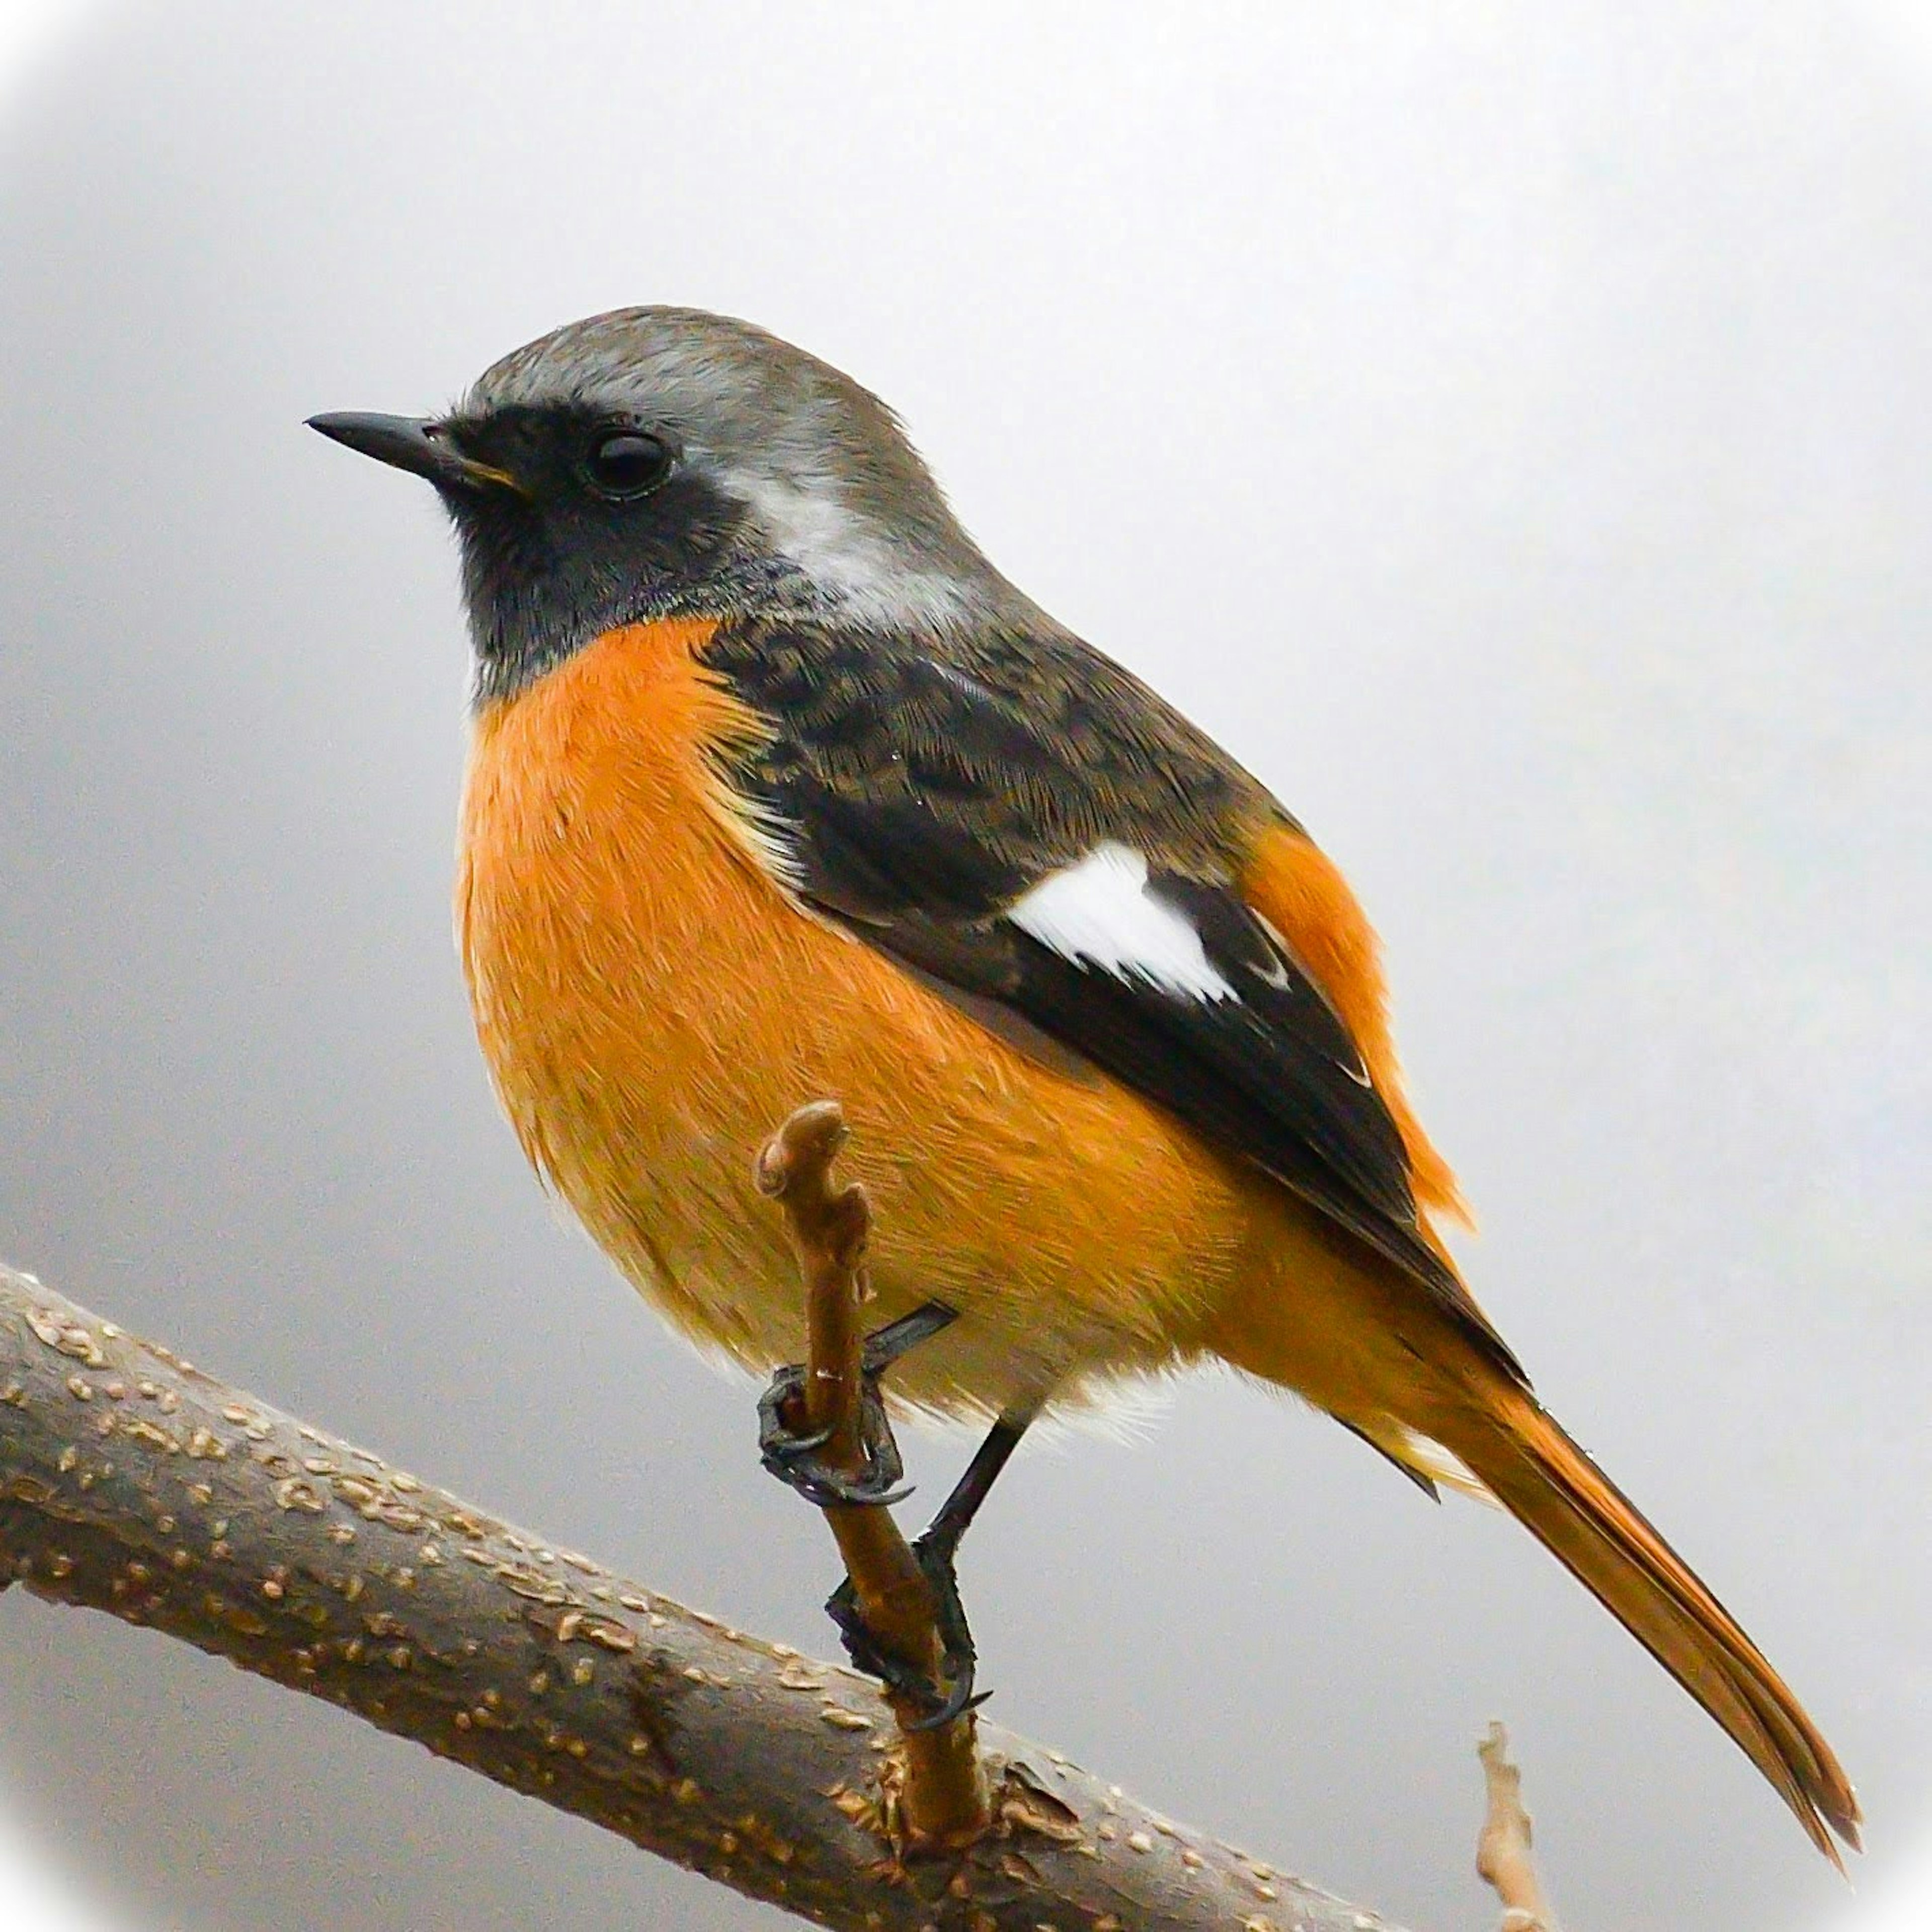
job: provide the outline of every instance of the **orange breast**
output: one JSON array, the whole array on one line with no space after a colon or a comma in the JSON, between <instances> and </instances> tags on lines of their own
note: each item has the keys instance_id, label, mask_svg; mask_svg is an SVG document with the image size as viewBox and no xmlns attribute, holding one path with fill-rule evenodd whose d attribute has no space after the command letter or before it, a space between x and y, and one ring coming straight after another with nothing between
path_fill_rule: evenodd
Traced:
<instances>
[{"instance_id":1,"label":"orange breast","mask_svg":"<svg viewBox=\"0 0 1932 1932\"><path fill-rule=\"evenodd\" d=\"M945 1406L987 1406L1090 1371L1152 1364L1189 1348L1248 1238L1254 1184L1168 1118L1112 1083L1086 1082L1026 1058L859 942L798 908L775 882L702 756L704 745L758 726L693 659L708 626L669 622L612 632L477 723L463 815L458 922L480 1040L524 1149L625 1271L683 1328L754 1366L797 1356L803 1333L795 1276L776 1215L749 1181L757 1147L792 1108L824 1095L842 1100L855 1130L849 1167L871 1189L879 1213L872 1266L880 1319L936 1295L968 1317L907 1363L901 1386L911 1398Z\"/></svg>"}]
</instances>

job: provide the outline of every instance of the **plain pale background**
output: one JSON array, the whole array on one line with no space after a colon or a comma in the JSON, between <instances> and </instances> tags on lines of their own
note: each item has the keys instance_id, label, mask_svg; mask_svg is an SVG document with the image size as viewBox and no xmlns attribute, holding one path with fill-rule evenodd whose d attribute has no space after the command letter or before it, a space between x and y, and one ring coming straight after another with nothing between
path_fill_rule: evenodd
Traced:
<instances>
[{"instance_id":1,"label":"plain pale background","mask_svg":"<svg viewBox=\"0 0 1932 1932\"><path fill-rule=\"evenodd\" d=\"M1928 610L1932 606L1932 30L1908 10L1748 4L907 10L754 5L400 8L372 4L94 9L12 88L0 137L0 672L7 809L0 820L0 1252L268 1396L748 1626L823 1649L824 1531L755 1472L750 1390L694 1361L550 1215L494 1112L468 1034L446 904L464 668L448 548L428 496L301 431L316 409L434 409L496 353L560 320L628 300L687 300L751 315L840 362L897 404L994 558L1052 609L1159 683L1271 782L1352 871L1384 932L1418 1096L1484 1215L1474 1278L1552 1405L1677 1539L1802 1690L1861 1781L1875 1849L1859 1877L1900 1923L1932 1782L1927 1530ZM1076 1438L1024 1458L968 1551L964 1578L1001 1714L1187 1816L1424 1928L1491 1922L1470 1868L1482 1720L1512 1724L1558 1901L1579 1928L1864 1924L1739 1756L1523 1535L1466 1507L1434 1510L1340 1432L1226 1380L1201 1378L1125 1442ZM1 1880L62 1927L739 1927L778 1918L178 1646L12 1594L0 1601ZM965 1447L913 1445L929 1498Z\"/></svg>"}]
</instances>

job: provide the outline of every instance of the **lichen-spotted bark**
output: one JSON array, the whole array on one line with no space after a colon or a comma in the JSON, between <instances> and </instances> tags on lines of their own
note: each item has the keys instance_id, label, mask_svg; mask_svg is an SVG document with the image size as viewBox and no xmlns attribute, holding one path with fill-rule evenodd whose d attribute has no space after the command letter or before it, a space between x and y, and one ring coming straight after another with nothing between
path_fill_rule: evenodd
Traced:
<instances>
[{"instance_id":1,"label":"lichen-spotted bark","mask_svg":"<svg viewBox=\"0 0 1932 1932\"><path fill-rule=\"evenodd\" d=\"M898 1773L889 1714L866 1680L734 1630L484 1513L314 1426L294 1420L69 1302L30 1277L0 1268L0 1580L160 1630L367 1720L741 1892L851 1932L1358 1932L1382 1921L1144 1808L1045 1748L983 1724L980 1738L994 1794L995 1830L964 1854L902 1862L891 1841Z\"/></svg>"}]
</instances>

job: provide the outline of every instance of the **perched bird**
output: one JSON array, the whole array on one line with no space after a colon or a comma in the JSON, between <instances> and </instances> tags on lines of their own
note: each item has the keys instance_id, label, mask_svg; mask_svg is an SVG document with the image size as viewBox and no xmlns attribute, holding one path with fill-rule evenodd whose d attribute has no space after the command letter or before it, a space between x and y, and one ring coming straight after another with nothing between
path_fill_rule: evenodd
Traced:
<instances>
[{"instance_id":1,"label":"perched bird","mask_svg":"<svg viewBox=\"0 0 1932 1932\"><path fill-rule=\"evenodd\" d=\"M1443 1479L1492 1496L1580 1579L1736 1741L1828 1856L1857 1840L1858 1804L1831 1749L1766 1660L1684 1562L1540 1406L1518 1361L1469 1294L1434 1225L1462 1211L1453 1176L1410 1111L1392 1048L1376 938L1340 872L1259 782L1141 682L1058 625L1001 575L964 532L890 410L844 374L752 326L689 308L620 310L564 327L502 358L442 418L321 416L319 431L435 484L458 532L476 670L456 911L482 1049L524 1151L627 1276L679 1328L761 1371L802 1353L805 1314L784 1232L754 1191L752 1156L771 1127L805 1100L836 1096L856 1130L850 1161L878 1210L868 1268L901 1401L994 1420L936 1538L938 1568L1027 1424L1123 1375L1217 1358L1324 1409L1429 1489ZM831 1478L768 1417L767 1460L811 1485Z\"/></svg>"}]
</instances>

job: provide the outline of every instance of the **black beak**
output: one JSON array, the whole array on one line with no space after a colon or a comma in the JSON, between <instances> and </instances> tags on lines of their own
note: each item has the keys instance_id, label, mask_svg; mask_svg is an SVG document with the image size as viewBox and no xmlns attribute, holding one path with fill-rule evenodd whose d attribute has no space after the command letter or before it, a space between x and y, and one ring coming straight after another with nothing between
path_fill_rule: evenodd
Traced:
<instances>
[{"instance_id":1,"label":"black beak","mask_svg":"<svg viewBox=\"0 0 1932 1932\"><path fill-rule=\"evenodd\" d=\"M521 487L508 472L470 458L452 440L445 425L427 419L356 412L322 414L308 419L306 425L350 449L432 482L440 488L473 490L496 487L520 490Z\"/></svg>"}]
</instances>

